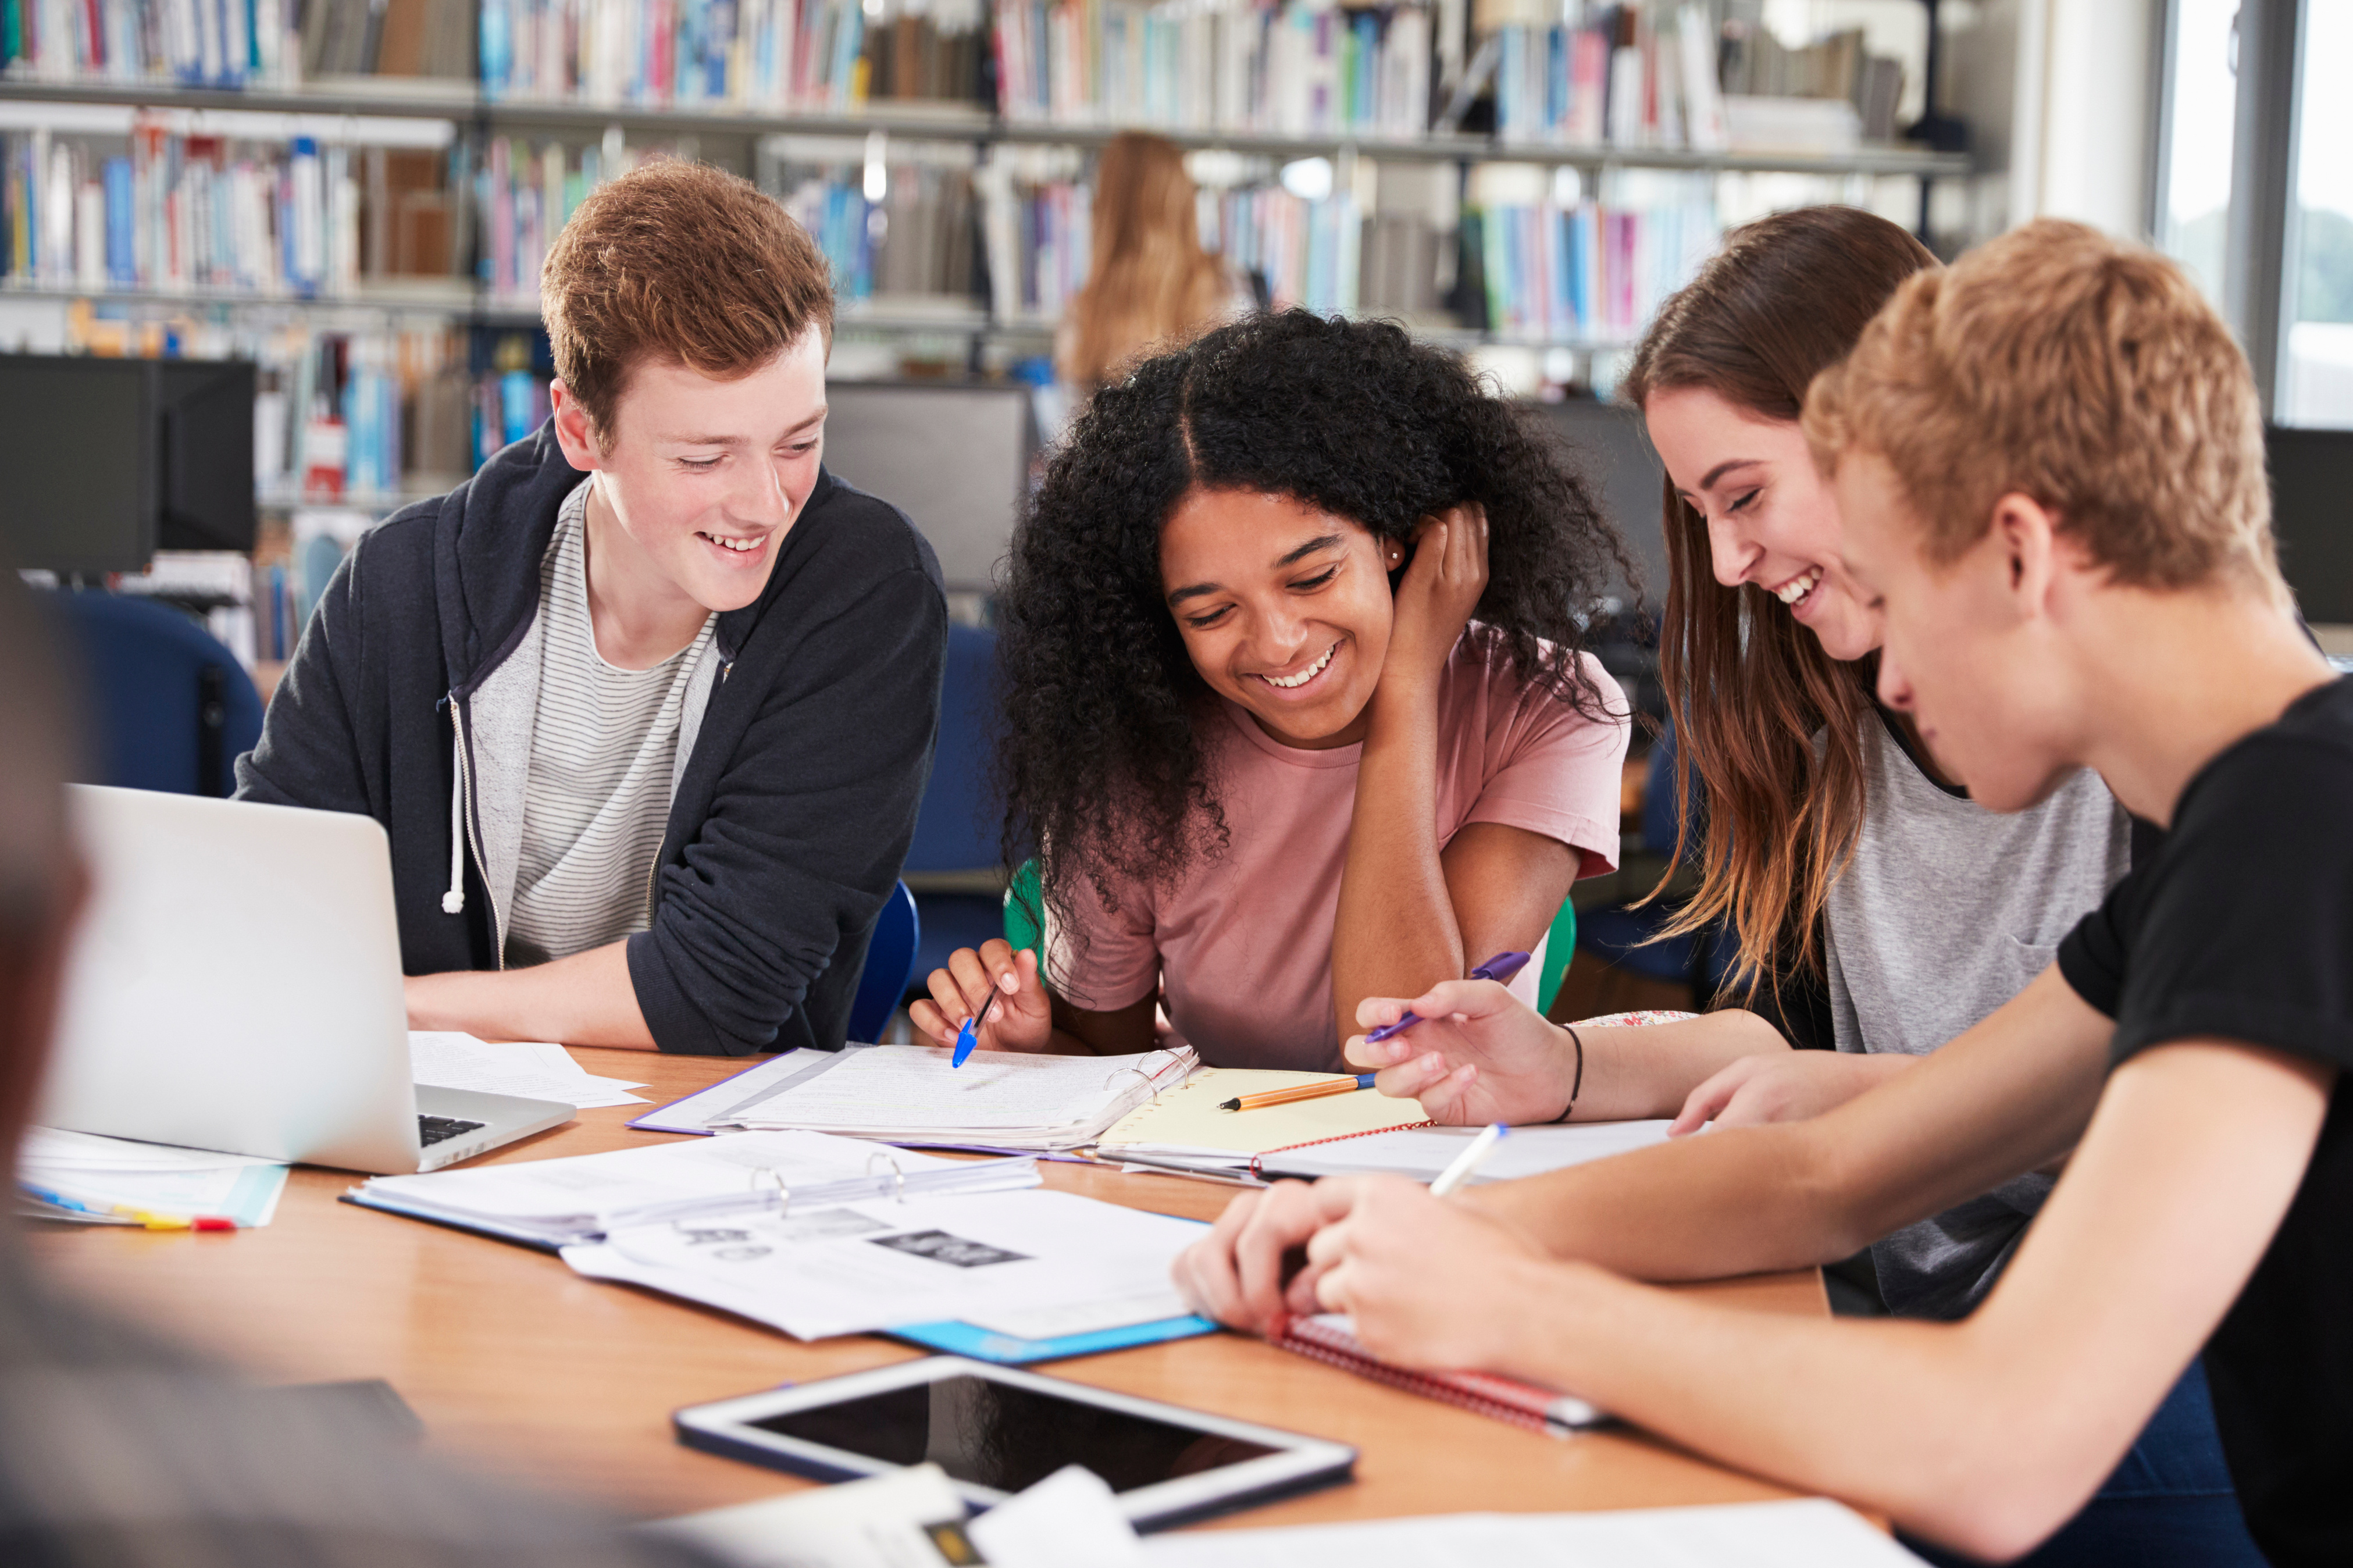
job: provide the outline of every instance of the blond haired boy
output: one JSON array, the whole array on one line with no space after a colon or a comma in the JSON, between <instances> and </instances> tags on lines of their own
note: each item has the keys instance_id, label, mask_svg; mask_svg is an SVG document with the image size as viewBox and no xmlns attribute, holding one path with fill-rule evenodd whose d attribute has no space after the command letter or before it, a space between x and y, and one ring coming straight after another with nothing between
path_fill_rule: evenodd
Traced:
<instances>
[{"instance_id":1,"label":"blond haired boy","mask_svg":"<svg viewBox=\"0 0 2353 1568\"><path fill-rule=\"evenodd\" d=\"M2015 1000L1912 1071L1812 1121L1728 1130L1442 1202L1396 1178L1283 1187L1240 1200L1177 1268L1188 1295L1229 1321L1260 1327L1284 1310L1345 1310L1374 1353L1411 1366L1495 1370L1575 1392L1681 1443L1780 1480L1884 1510L1907 1530L1983 1558L2020 1556L2076 1512L2201 1349L2233 1480L2257 1544L2278 1565L2353 1562L2353 1135L2336 1088L2353 1050L2353 696L2302 635L2274 564L2255 388L2223 325L2170 262L2074 225L2039 222L1906 283L1808 401L1807 428L1839 491L1846 566L1886 616L1880 697L1913 715L1940 763L1993 810L2023 810L2084 765L2169 835L2064 942L2057 962ZM1973 1317L1957 1324L1778 1319L1728 1311L1636 1284L1819 1264L2020 1172L2063 1160L2065 1171L2003 1277ZM1492 985L1459 980L1417 999L1366 1001L1362 1024L1420 1012L1426 1043L1476 1056L1546 1025ZM1283 1250L1305 1244L1308 1267L1286 1281Z\"/></svg>"},{"instance_id":2,"label":"blond haired boy","mask_svg":"<svg viewBox=\"0 0 2353 1568\"><path fill-rule=\"evenodd\" d=\"M581 206L549 253L541 291L557 371L551 419L448 495L407 508L365 536L334 576L271 705L259 747L237 765L242 798L372 814L388 830L411 1024L483 1035L724 1054L841 1043L866 945L906 852L930 760L946 640L937 560L902 512L833 480L821 464L832 299L823 254L777 205L741 178L691 162L657 162L600 188Z\"/></svg>"}]
</instances>

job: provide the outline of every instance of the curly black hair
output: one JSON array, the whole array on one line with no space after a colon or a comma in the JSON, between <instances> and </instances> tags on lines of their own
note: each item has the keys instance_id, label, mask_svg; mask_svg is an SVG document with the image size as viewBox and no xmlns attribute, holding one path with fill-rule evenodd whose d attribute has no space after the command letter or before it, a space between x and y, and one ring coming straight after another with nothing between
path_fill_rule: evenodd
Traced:
<instances>
[{"instance_id":1,"label":"curly black hair","mask_svg":"<svg viewBox=\"0 0 2353 1568\"><path fill-rule=\"evenodd\" d=\"M1296 310L1245 318L1135 366L1123 382L1103 387L1071 427L1015 534L998 599L999 727L995 754L1008 865L1038 853L1046 902L1063 916L1079 872L1115 907L1117 881L1164 886L1199 855L1223 849L1227 826L1196 726L1210 696L1165 604L1159 552L1162 525L1195 486L1283 495L1409 545L1421 521L1463 502L1483 505L1489 524L1489 581L1473 614L1495 630L1517 672L1585 714L1603 717L1599 694L1579 662L1581 619L1604 596L1613 567L1631 582L1635 574L1588 480L1565 463L1531 413L1489 393L1456 355L1416 342L1394 323L1332 319Z\"/></svg>"}]
</instances>

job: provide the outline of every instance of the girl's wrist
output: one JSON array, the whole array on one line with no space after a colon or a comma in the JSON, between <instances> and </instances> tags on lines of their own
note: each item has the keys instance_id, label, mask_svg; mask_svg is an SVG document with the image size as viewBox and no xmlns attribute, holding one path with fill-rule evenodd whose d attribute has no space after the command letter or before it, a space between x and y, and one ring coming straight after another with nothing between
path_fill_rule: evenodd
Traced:
<instances>
[{"instance_id":1,"label":"girl's wrist","mask_svg":"<svg viewBox=\"0 0 2353 1568\"><path fill-rule=\"evenodd\" d=\"M1426 718L1434 720L1438 706L1439 688L1438 672L1420 673L1393 668L1386 669L1371 700L1376 728L1385 718L1393 721Z\"/></svg>"}]
</instances>

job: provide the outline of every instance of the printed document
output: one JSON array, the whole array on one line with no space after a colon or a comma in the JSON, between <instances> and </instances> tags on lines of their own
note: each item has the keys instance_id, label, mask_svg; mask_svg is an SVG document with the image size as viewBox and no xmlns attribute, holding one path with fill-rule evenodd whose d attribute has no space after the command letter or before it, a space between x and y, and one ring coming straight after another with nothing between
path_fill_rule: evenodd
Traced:
<instances>
[{"instance_id":1,"label":"printed document","mask_svg":"<svg viewBox=\"0 0 2353 1568\"><path fill-rule=\"evenodd\" d=\"M630 1282L725 1309L806 1340L949 1319L1022 1328L1088 1303L1120 1303L1124 1323L1093 1322L1102 1329L1184 1315L1168 1277L1173 1261L1205 1228L1201 1223L1134 1210L1060 1192L1035 1191L859 1202L829 1207L614 1228L600 1245L565 1247L565 1262L589 1277Z\"/></svg>"}]
</instances>

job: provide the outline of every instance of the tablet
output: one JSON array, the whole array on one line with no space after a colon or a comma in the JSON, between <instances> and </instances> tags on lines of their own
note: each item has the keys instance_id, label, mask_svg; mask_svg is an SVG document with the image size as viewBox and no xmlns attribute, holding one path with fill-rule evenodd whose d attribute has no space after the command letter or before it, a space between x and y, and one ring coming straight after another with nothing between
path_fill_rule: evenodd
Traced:
<instances>
[{"instance_id":1,"label":"tablet","mask_svg":"<svg viewBox=\"0 0 2353 1568\"><path fill-rule=\"evenodd\" d=\"M1356 1450L1342 1445L960 1357L941 1356L681 1410L673 1417L679 1439L691 1446L827 1480L870 1477L929 1461L939 1465L971 1507L983 1510L1075 1462L1106 1481L1126 1518L1140 1531L1161 1528L1350 1478Z\"/></svg>"}]
</instances>

